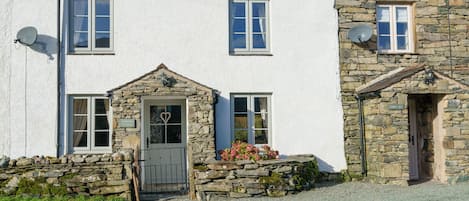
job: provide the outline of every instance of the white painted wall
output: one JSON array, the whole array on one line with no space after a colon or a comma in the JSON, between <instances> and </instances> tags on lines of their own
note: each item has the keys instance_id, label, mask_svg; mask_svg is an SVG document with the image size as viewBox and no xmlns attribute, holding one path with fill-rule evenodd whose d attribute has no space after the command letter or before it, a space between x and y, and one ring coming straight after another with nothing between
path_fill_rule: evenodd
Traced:
<instances>
[{"instance_id":1,"label":"white painted wall","mask_svg":"<svg viewBox=\"0 0 469 201\"><path fill-rule=\"evenodd\" d=\"M56 156L56 133L57 123L56 118L57 104L57 84L56 80L57 58L56 54L52 54L53 60L45 54L19 44L13 44L17 31L26 26L33 26L37 28L42 42L47 43L47 48L45 52L55 52L57 44L53 39L56 35L57 1L45 0L28 1L24 0L1 0L0 5L0 120L0 153L15 158L22 156L45 155Z\"/></svg>"},{"instance_id":2,"label":"white painted wall","mask_svg":"<svg viewBox=\"0 0 469 201\"><path fill-rule=\"evenodd\" d=\"M221 91L221 97L217 107L217 148L221 149L230 145L229 97L231 92L272 92L273 124L273 147L283 154L314 154L320 158L322 170L337 171L346 168L343 143L342 113L339 94L338 46L337 37L337 17L332 0L324 1L298 0L271 0L271 32L272 56L229 56L229 35L228 0L206 0L202 1L186 0L141 0L137 2L128 0L114 0L115 55L66 55L66 94L103 94L108 90L120 85L156 68L160 63L164 63L172 70Z\"/></svg>"}]
</instances>

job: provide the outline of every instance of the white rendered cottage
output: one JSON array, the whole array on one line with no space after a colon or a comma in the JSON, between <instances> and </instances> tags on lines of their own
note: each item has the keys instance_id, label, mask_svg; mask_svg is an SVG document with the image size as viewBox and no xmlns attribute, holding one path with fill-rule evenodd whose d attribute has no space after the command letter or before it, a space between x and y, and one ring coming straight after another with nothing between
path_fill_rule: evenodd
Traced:
<instances>
[{"instance_id":1,"label":"white rendered cottage","mask_svg":"<svg viewBox=\"0 0 469 201\"><path fill-rule=\"evenodd\" d=\"M241 140L258 145L267 144L280 151L281 155L302 154L313 154L319 158L321 171L336 172L346 168L344 154L342 112L340 98L338 61L337 19L333 0L323 1L300 0L292 1L260 0L175 0L171 1L153 0L72 0L52 1L48 0L20 1L6 0L0 2L0 137L0 153L13 157L40 155L58 155L78 153L104 153L118 150L125 136L138 136L145 165L156 164L160 161L176 161L181 166L174 171L185 174L188 162L215 157L216 151L229 147L232 141ZM36 43L30 47L13 42L19 29L33 25L39 33ZM57 38L61 42L58 49Z\"/></svg>"}]
</instances>

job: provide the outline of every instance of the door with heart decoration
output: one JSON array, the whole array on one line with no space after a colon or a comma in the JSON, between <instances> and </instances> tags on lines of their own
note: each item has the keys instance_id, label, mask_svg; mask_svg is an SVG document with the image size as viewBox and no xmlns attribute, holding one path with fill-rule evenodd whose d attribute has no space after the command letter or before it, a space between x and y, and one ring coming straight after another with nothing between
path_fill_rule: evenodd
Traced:
<instances>
[{"instance_id":1,"label":"door with heart decoration","mask_svg":"<svg viewBox=\"0 0 469 201\"><path fill-rule=\"evenodd\" d=\"M186 146L186 115L185 102L182 100L178 101L147 101L145 104L144 129L144 151L143 188L155 188L164 185L163 190L172 191L181 190L181 186L187 183Z\"/></svg>"}]
</instances>

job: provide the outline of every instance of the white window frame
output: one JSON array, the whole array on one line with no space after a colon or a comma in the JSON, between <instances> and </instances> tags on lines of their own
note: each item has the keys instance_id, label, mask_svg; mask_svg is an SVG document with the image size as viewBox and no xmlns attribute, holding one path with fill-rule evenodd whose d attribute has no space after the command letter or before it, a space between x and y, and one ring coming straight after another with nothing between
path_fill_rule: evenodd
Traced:
<instances>
[{"instance_id":1,"label":"white window frame","mask_svg":"<svg viewBox=\"0 0 469 201\"><path fill-rule=\"evenodd\" d=\"M96 35L95 23L96 19L95 0L88 0L88 47L86 48L80 48L74 47L74 32L75 34L74 25L74 0L71 0L69 8L70 8L69 13L69 47L71 53L79 54L82 53L102 53L104 54L109 53L113 53L114 47L114 17L114 0L109 0L110 6L110 17L109 15L110 21L110 39L109 44L110 42L110 48L99 48L95 47L96 45L96 40L95 33Z\"/></svg>"},{"instance_id":2,"label":"white window frame","mask_svg":"<svg viewBox=\"0 0 469 201\"><path fill-rule=\"evenodd\" d=\"M231 0L230 5L230 12L229 16L230 28L230 53L235 55L252 54L270 54L271 49L270 34L270 0ZM232 41L233 29L232 24L233 18L232 20L233 3L245 3L246 23L245 27L246 33L246 48L232 48ZM266 31L265 38L266 48L253 48L253 42L252 44L253 38L252 23L253 19L252 14L252 3L265 3L265 20L266 28L265 33Z\"/></svg>"},{"instance_id":3,"label":"white window frame","mask_svg":"<svg viewBox=\"0 0 469 201\"><path fill-rule=\"evenodd\" d=\"M267 98L267 111L268 119L267 117L268 125L267 127L268 135L267 137L268 143L267 145L272 146L272 107L271 94L265 93L248 94L246 93L233 93L230 97L230 113L231 135L231 141L234 141L235 139L234 116L235 114L234 106L235 108L234 102L235 98L247 98L247 110L248 116L247 114L248 122L248 143L254 145L261 146L265 144L255 144L255 127L254 122L255 114L254 107L255 107L254 103L254 99L259 97L262 98Z\"/></svg>"},{"instance_id":4,"label":"white window frame","mask_svg":"<svg viewBox=\"0 0 469 201\"><path fill-rule=\"evenodd\" d=\"M414 12L412 4L378 4L376 11L380 8L389 8L390 17L389 15L390 23L390 49L386 50L387 49L379 49L379 28L378 13L376 13L376 17L377 39L377 48L379 53L385 53L383 54L392 53L411 53L415 52L415 47L414 24ZM404 50L397 49L397 29L396 8L400 7L407 8L408 14L407 24L408 28L408 48Z\"/></svg>"},{"instance_id":5,"label":"white window frame","mask_svg":"<svg viewBox=\"0 0 469 201\"><path fill-rule=\"evenodd\" d=\"M69 97L69 119L68 123L69 127L68 137L68 142L69 152L74 153L110 153L112 150L112 111L111 102L108 97L100 96L90 96L74 95ZM78 100L76 99L87 100L87 146L85 147L73 147L73 141L74 127L73 123L74 113L74 100ZM109 146L95 146L95 126L94 119L96 115L95 112L95 104L97 99L104 99L108 100L109 110L107 116L109 128L108 130L109 134Z\"/></svg>"}]
</instances>

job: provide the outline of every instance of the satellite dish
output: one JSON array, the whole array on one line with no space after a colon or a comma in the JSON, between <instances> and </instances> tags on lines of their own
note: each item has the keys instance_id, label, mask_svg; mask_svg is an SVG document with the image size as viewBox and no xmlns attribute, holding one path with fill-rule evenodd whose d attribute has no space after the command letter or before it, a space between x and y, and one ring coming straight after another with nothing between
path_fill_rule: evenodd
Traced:
<instances>
[{"instance_id":1,"label":"satellite dish","mask_svg":"<svg viewBox=\"0 0 469 201\"><path fill-rule=\"evenodd\" d=\"M352 42L357 43L362 43L366 42L371 39L372 33L372 29L369 25L361 24L363 25L358 25L352 28L348 31L348 37Z\"/></svg>"},{"instance_id":2,"label":"satellite dish","mask_svg":"<svg viewBox=\"0 0 469 201\"><path fill-rule=\"evenodd\" d=\"M18 42L19 42L24 45L29 46L30 46L35 43L35 42L37 38L37 29L34 27L25 27L18 31L16 41L15 39L15 43Z\"/></svg>"}]
</instances>

